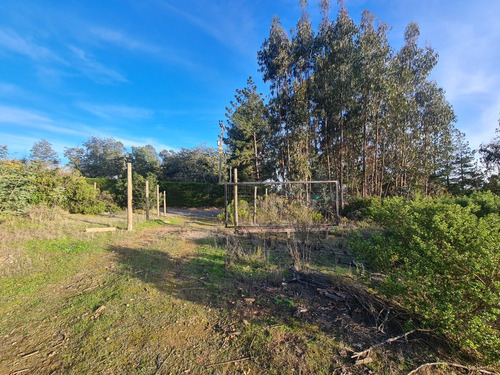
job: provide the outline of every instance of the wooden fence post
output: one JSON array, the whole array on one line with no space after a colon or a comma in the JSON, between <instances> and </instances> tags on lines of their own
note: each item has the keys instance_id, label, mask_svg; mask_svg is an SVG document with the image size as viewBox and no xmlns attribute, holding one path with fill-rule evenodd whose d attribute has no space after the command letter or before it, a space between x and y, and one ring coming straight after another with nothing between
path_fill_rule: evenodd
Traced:
<instances>
[{"instance_id":1,"label":"wooden fence post","mask_svg":"<svg viewBox=\"0 0 500 375\"><path fill-rule=\"evenodd\" d=\"M253 225L257 224L256 223L257 204L257 186L254 186L254 193L253 216Z\"/></svg>"},{"instance_id":2,"label":"wooden fence post","mask_svg":"<svg viewBox=\"0 0 500 375\"><path fill-rule=\"evenodd\" d=\"M157 183L156 187L156 191L157 205L157 216L159 219L160 215L160 199L159 186Z\"/></svg>"},{"instance_id":3,"label":"wooden fence post","mask_svg":"<svg viewBox=\"0 0 500 375\"><path fill-rule=\"evenodd\" d=\"M164 214L165 216L167 211L166 204L166 193L164 190L163 195L163 204Z\"/></svg>"},{"instance_id":4,"label":"wooden fence post","mask_svg":"<svg viewBox=\"0 0 500 375\"><path fill-rule=\"evenodd\" d=\"M234 224L236 228L238 225L238 188L236 183L238 182L237 171L236 167L234 170L234 184L235 182L234 189Z\"/></svg>"},{"instance_id":5,"label":"wooden fence post","mask_svg":"<svg viewBox=\"0 0 500 375\"><path fill-rule=\"evenodd\" d=\"M149 181L147 180L145 181L146 187L145 185L146 207L146 220L149 220L150 218L150 213L149 196Z\"/></svg>"},{"instance_id":6,"label":"wooden fence post","mask_svg":"<svg viewBox=\"0 0 500 375\"><path fill-rule=\"evenodd\" d=\"M128 232L133 230L132 223L132 213L133 215L132 208L132 165L131 163L127 163L127 228Z\"/></svg>"}]
</instances>

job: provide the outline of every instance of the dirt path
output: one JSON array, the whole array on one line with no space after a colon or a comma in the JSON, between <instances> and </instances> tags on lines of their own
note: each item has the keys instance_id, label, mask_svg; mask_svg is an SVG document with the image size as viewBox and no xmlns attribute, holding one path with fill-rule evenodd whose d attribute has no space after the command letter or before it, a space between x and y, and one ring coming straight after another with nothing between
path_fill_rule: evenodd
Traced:
<instances>
[{"instance_id":1,"label":"dirt path","mask_svg":"<svg viewBox=\"0 0 500 375\"><path fill-rule=\"evenodd\" d=\"M167 208L167 214L175 215L185 217L194 218L192 217L209 218L213 218L217 217L217 215L221 213L221 210L216 208L202 209L197 209L175 208Z\"/></svg>"}]
</instances>

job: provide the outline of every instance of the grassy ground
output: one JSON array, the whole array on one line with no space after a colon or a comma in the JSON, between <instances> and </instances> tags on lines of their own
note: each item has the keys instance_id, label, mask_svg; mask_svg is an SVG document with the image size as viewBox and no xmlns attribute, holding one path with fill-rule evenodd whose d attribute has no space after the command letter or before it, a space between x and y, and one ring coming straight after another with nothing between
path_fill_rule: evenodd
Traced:
<instances>
[{"instance_id":1,"label":"grassy ground","mask_svg":"<svg viewBox=\"0 0 500 375\"><path fill-rule=\"evenodd\" d=\"M62 214L47 222L35 219L5 219L0 226L0 374L79 374L84 373L119 374L330 374L407 373L420 363L439 360L440 351L427 344L418 343L418 349L409 352L404 344L391 344L387 350L375 350L368 360L356 364L350 355L388 337L392 332L382 332L362 311L362 306L348 296L345 288L335 290L340 301L326 298L321 285L292 281L290 250L280 246L288 242L278 236L239 238L225 234L212 219L185 218L169 215L161 219L146 222L137 214L133 233L125 231L125 216L87 216ZM308 264L326 280L353 280L357 271L342 265L342 238L336 237L326 241L308 240L309 251L303 252L300 264ZM118 232L84 233L85 227L117 226ZM434 373L449 373L447 368L435 369Z\"/></svg>"}]
</instances>

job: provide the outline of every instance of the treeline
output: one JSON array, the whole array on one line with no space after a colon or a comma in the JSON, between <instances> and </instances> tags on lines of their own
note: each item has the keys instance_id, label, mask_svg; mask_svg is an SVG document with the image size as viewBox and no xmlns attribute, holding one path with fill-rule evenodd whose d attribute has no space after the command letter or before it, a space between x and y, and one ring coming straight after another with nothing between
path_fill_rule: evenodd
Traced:
<instances>
[{"instance_id":1,"label":"treeline","mask_svg":"<svg viewBox=\"0 0 500 375\"><path fill-rule=\"evenodd\" d=\"M134 172L144 177L150 174L156 175L161 181L182 182L218 183L218 176L219 164L217 151L204 145L190 149L181 148L180 151L164 150L158 153L152 145L130 147L132 152L128 152L122 143L111 138L90 137L81 147L65 149L64 155L69 161L68 165L80 172L83 176L93 178L103 177L110 178L119 178L124 174L126 163L132 163Z\"/></svg>"},{"instance_id":2,"label":"treeline","mask_svg":"<svg viewBox=\"0 0 500 375\"><path fill-rule=\"evenodd\" d=\"M145 209L145 182L149 180L150 192L150 207L156 206L156 185L160 184L161 192L167 191L167 205L172 206L203 207L202 206L222 206L223 189L215 183L218 181L219 156L216 151L203 145L192 149L182 149L178 152L164 150L158 154L153 146L133 147L128 153L122 143L110 138L106 139L91 137L79 148L66 148L65 155L69 159L68 167L61 166L61 161L49 142L43 139L34 144L28 156L20 160L9 158L8 147L0 144L0 214L27 214L37 207L46 207L50 210L60 208L73 213L94 214L104 212L112 212L126 206L127 198L127 183L124 177L127 162L133 163L133 201L135 209Z\"/></svg>"},{"instance_id":3,"label":"treeline","mask_svg":"<svg viewBox=\"0 0 500 375\"><path fill-rule=\"evenodd\" d=\"M68 165L72 170L80 173L83 177L94 178L109 178L120 179L126 172L126 163L132 163L134 173L144 177L154 175L160 181L178 182L217 183L219 171L219 156L216 149L202 145L189 149L182 148L178 151L164 150L158 153L152 145L139 146L132 146L129 153L122 143L111 138L90 137L87 141L83 142L82 147L65 148L64 155L68 160ZM29 155L18 161L24 164L37 165L42 168L55 168L61 166L61 160L48 141L43 139L34 143ZM0 160L10 160L7 145L0 145ZM227 175L226 160L222 159L222 175L225 179Z\"/></svg>"},{"instance_id":4,"label":"treeline","mask_svg":"<svg viewBox=\"0 0 500 375\"><path fill-rule=\"evenodd\" d=\"M230 152L229 164L240 169L243 177L250 180L316 180L337 179L344 188L345 195L373 196L429 194L445 189L455 193L467 193L484 185L485 179L463 134L454 127L456 117L441 88L429 76L438 62L438 54L429 46L421 47L419 43L419 26L410 22L405 31L403 46L398 51L391 47L387 39L388 27L367 10L363 13L360 23L356 25L342 4L335 19L330 19L330 1L322 0L320 6L323 18L316 31L306 10L306 2L302 1L302 15L291 32L287 33L276 16L272 21L270 32L258 53L258 62L265 82L269 83L271 94L266 102L251 78L244 89L238 89L234 100L227 109L228 132L225 140ZM485 147L481 150L494 156L492 163L498 163L498 154Z\"/></svg>"}]
</instances>

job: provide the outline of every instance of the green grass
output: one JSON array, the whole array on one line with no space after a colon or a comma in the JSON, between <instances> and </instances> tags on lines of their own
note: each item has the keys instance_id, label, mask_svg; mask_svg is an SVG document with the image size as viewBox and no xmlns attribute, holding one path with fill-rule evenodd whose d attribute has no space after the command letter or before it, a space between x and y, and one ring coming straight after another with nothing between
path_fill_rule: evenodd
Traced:
<instances>
[{"instance_id":1,"label":"green grass","mask_svg":"<svg viewBox=\"0 0 500 375\"><path fill-rule=\"evenodd\" d=\"M12 264L7 263L0 279L0 373L24 372L46 374L77 374L86 373L181 374L189 370L191 374L235 373L258 374L328 374L343 366L352 366L351 360L338 352L346 346L339 339L339 332L293 314L296 308L312 302L292 287L282 288L282 279L289 277L290 256L280 245L282 238L241 240L241 253L235 258L209 230L215 229L213 220L194 220L171 216L147 222L136 217L133 232L122 230L110 233L86 234L82 229L92 226L124 226L122 213L119 217L70 215L55 222L34 223L24 220L3 222L0 226L0 233L10 233L14 247L1 247L3 259L16 259ZM320 250L311 258L310 267L330 269L333 264L327 250Z\"/></svg>"}]
</instances>

